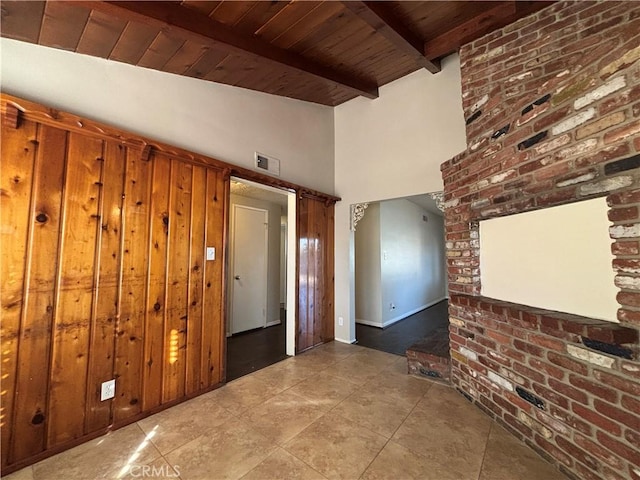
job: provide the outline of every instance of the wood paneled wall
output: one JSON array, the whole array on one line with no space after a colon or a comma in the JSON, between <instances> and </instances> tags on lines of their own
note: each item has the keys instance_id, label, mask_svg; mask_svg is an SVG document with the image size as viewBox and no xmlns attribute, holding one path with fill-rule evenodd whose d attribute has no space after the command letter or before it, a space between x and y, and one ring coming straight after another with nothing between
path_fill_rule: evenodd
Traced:
<instances>
[{"instance_id":1,"label":"wood paneled wall","mask_svg":"<svg viewBox=\"0 0 640 480\"><path fill-rule=\"evenodd\" d=\"M337 198L186 151L151 141L76 116L3 94L0 169L0 220L1 406L0 419L2 470L4 474L222 384L225 380L225 269L228 222L229 181L231 175L298 192L298 317L297 352L333 339L333 210ZM116 397L100 402L101 383L116 378ZM216 261L205 261L205 246L216 247Z\"/></svg>"},{"instance_id":2,"label":"wood paneled wall","mask_svg":"<svg viewBox=\"0 0 640 480\"><path fill-rule=\"evenodd\" d=\"M115 141L25 120L17 127L3 125L2 142L0 233L2 256L2 466L13 464L115 425L122 424L160 406L207 390L224 380L223 291L224 238L228 181L220 169L199 165L159 152L146 152ZM116 378L116 397L112 400L100 401L101 382ZM205 261L205 245L217 249L217 261Z\"/></svg>"},{"instance_id":3,"label":"wood paneled wall","mask_svg":"<svg viewBox=\"0 0 640 480\"><path fill-rule=\"evenodd\" d=\"M296 351L299 352L334 339L334 203L302 194L298 200L297 210L298 240L298 310L297 314L298 324L296 343Z\"/></svg>"}]
</instances>

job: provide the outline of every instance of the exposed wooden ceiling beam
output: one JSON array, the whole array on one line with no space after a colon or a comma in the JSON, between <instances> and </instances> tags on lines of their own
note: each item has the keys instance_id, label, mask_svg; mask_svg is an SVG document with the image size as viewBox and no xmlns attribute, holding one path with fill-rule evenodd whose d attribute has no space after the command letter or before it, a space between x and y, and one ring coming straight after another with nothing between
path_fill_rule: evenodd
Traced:
<instances>
[{"instance_id":1,"label":"exposed wooden ceiling beam","mask_svg":"<svg viewBox=\"0 0 640 480\"><path fill-rule=\"evenodd\" d=\"M103 2L85 1L71 1L75 5L82 5L97 10L115 15L125 20L150 24L178 34L184 38L208 45L223 46L233 52L258 56L292 69L332 83L360 95L373 99L378 97L378 87L374 83L328 67L305 58L297 54L274 46L256 37L238 33L227 26L194 9L183 7L174 2L157 1L107 1Z\"/></svg>"},{"instance_id":2,"label":"exposed wooden ceiling beam","mask_svg":"<svg viewBox=\"0 0 640 480\"><path fill-rule=\"evenodd\" d=\"M484 12L437 37L427 41L424 46L424 54L427 59L433 59L440 58L455 51L463 45L495 30L502 28L518 19L533 13L554 2L550 1L536 1L510 0Z\"/></svg>"},{"instance_id":3,"label":"exposed wooden ceiling beam","mask_svg":"<svg viewBox=\"0 0 640 480\"><path fill-rule=\"evenodd\" d=\"M431 60L425 57L424 52L424 41L416 35L394 14L390 11L389 7L385 2L367 1L344 1L343 5L372 27L375 31L383 36L400 50L414 59L419 66L425 68L432 73L440 72L441 68L439 60Z\"/></svg>"}]
</instances>

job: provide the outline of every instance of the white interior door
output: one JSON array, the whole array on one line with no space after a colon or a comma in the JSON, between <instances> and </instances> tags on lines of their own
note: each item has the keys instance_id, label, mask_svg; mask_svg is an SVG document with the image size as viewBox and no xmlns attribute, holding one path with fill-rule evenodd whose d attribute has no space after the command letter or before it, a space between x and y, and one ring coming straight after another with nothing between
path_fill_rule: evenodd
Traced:
<instances>
[{"instance_id":1,"label":"white interior door","mask_svg":"<svg viewBox=\"0 0 640 480\"><path fill-rule=\"evenodd\" d=\"M232 258L232 307L231 330L232 334L266 326L267 292L268 213L266 210L238 205L233 205Z\"/></svg>"}]
</instances>

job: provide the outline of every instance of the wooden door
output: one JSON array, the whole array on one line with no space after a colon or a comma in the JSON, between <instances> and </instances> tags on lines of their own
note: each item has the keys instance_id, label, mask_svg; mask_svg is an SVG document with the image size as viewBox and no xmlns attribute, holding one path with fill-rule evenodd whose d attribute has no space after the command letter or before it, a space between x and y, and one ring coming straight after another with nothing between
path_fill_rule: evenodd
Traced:
<instances>
[{"instance_id":1,"label":"wooden door","mask_svg":"<svg viewBox=\"0 0 640 480\"><path fill-rule=\"evenodd\" d=\"M296 352L300 352L317 345L334 339L334 270L333 266L334 250L334 203L302 194L298 200L297 211L298 233L298 303L296 341Z\"/></svg>"}]
</instances>

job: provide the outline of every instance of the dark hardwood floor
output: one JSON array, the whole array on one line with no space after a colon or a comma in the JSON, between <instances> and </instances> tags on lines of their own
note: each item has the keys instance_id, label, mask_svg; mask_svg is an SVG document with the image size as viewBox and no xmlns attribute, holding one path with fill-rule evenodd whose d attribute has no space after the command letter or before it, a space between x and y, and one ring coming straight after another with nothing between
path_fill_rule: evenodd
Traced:
<instances>
[{"instance_id":1,"label":"dark hardwood floor","mask_svg":"<svg viewBox=\"0 0 640 480\"><path fill-rule=\"evenodd\" d=\"M227 338L227 371L226 380L230 381L278 362L286 358L286 322L281 322L281 324L240 333ZM280 318L286 318L285 314Z\"/></svg>"},{"instance_id":2,"label":"dark hardwood floor","mask_svg":"<svg viewBox=\"0 0 640 480\"><path fill-rule=\"evenodd\" d=\"M404 356L407 348L426 337L434 330L448 326L448 301L445 300L394 324L384 329L369 326L356 323L356 339L358 345L395 354Z\"/></svg>"}]
</instances>

